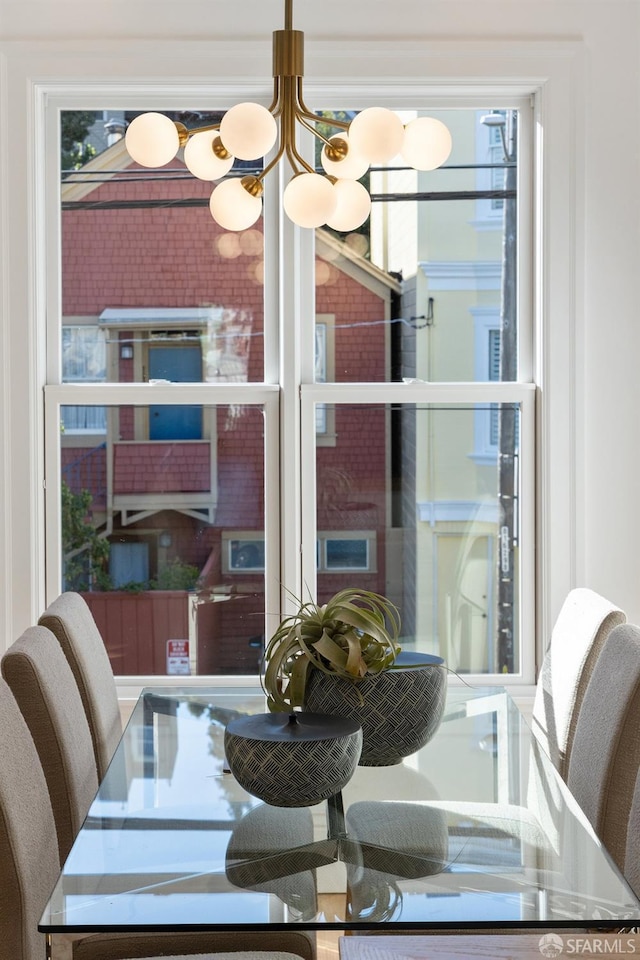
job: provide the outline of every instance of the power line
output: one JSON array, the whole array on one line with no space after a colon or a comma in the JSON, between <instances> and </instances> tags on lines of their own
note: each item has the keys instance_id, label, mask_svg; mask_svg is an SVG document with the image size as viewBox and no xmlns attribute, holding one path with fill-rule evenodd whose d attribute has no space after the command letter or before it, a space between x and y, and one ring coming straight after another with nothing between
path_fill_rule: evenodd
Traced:
<instances>
[{"instance_id":1,"label":"power line","mask_svg":"<svg viewBox=\"0 0 640 960\"><path fill-rule=\"evenodd\" d=\"M64 211L76 211L100 209L120 209L191 208L208 207L209 197L184 197L186 198L91 200L63 201L60 208ZM385 193L371 194L371 202L386 202L455 201L467 200L492 199L504 200L517 198L517 190L462 190L460 191L421 191L409 193Z\"/></svg>"},{"instance_id":2,"label":"power line","mask_svg":"<svg viewBox=\"0 0 640 960\"><path fill-rule=\"evenodd\" d=\"M107 172L101 169L91 170L82 168L61 170L62 182L80 183L85 182L110 182L117 174L119 182L137 182L149 180L154 181L187 180L193 181L193 175L183 167L165 167L147 172L142 169L133 169L126 167L111 169ZM506 160L501 162L461 164L443 166L432 172L458 170L503 169L510 166L515 166L515 162ZM262 172L262 167L245 164L229 172L226 177L241 176L250 173L257 175ZM371 167L369 172L415 172L414 168L408 167ZM319 173L323 173L322 168L317 168ZM120 177L123 173L127 177ZM68 179L73 176L73 180Z\"/></svg>"}]
</instances>

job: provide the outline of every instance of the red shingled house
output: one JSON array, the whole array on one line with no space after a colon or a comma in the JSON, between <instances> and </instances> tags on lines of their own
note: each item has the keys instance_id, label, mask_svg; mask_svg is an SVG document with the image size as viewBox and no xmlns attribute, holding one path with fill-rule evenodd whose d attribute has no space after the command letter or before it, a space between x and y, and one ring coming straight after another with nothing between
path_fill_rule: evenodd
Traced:
<instances>
[{"instance_id":1,"label":"red shingled house","mask_svg":"<svg viewBox=\"0 0 640 960\"><path fill-rule=\"evenodd\" d=\"M90 490L92 523L110 540L110 590L87 593L118 674L166 673L165 640L189 635L196 645L198 674L257 672L263 631L263 424L261 412L252 407L122 406L65 409L61 445L62 476L72 491ZM211 186L179 173L168 179L136 174L121 140L62 186L62 268L63 376L65 380L258 382L263 379L262 223L240 235L224 233L212 220L205 205ZM366 429L347 407L318 413L319 534L339 558L346 548L373 554L365 565L354 564L349 580L384 593L387 473L384 411L370 410ZM316 308L319 376L338 380L381 381L389 376L389 323L398 283L334 238L318 230ZM326 596L345 583L339 563L321 568L318 594ZM196 590L172 590L172 576L186 565L197 569ZM212 594L242 598L238 603L201 602ZM147 583L168 589L145 590Z\"/></svg>"}]
</instances>

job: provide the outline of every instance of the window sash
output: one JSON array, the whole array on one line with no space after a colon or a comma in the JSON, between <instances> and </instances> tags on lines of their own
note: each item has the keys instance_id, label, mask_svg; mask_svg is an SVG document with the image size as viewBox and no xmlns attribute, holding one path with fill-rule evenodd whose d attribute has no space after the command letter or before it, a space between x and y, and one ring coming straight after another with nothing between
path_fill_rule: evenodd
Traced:
<instances>
[{"instance_id":1,"label":"window sash","mask_svg":"<svg viewBox=\"0 0 640 960\"><path fill-rule=\"evenodd\" d=\"M435 384L414 383L406 384L315 384L302 386L302 435L304 439L302 457L303 518L302 531L303 579L312 595L317 588L316 561L317 524L316 515L316 445L315 430L316 406L321 403L367 405L401 404L412 405L446 404L451 407L468 407L474 404L508 403L519 404L521 409L519 445L521 509L518 531L520 561L519 652L520 671L513 674L469 674L464 677L470 682L497 682L506 686L534 682L535 664L534 624L535 618L534 572L535 568L535 405L536 389L533 384L497 383Z\"/></svg>"}]
</instances>

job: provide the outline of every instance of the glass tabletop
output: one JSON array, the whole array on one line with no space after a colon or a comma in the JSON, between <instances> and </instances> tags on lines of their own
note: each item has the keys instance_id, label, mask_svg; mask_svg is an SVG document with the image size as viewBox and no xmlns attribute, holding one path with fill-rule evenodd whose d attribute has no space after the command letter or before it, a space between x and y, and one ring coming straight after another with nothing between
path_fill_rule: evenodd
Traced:
<instances>
[{"instance_id":1,"label":"glass tabletop","mask_svg":"<svg viewBox=\"0 0 640 960\"><path fill-rule=\"evenodd\" d=\"M291 925L308 929L390 929L564 926L636 926L640 920L640 906L547 758L541 752L508 692L450 686L443 722L430 744L394 767L360 767L340 795L309 808L270 807L242 790L226 767L223 744L225 723L240 715L265 712L264 698L253 690L150 688L143 692L41 920L40 929L50 933L90 931L284 928Z\"/></svg>"}]
</instances>

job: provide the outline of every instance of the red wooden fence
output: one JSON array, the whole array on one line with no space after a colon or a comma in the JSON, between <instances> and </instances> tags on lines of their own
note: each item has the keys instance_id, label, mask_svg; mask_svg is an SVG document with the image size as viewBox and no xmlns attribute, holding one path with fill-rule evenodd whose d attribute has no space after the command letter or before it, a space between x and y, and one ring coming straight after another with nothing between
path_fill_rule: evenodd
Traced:
<instances>
[{"instance_id":1,"label":"red wooden fence","mask_svg":"<svg viewBox=\"0 0 640 960\"><path fill-rule=\"evenodd\" d=\"M167 639L189 639L189 594L185 591L145 591L138 593L120 591L83 593L105 642L114 673L121 676L154 675L167 675Z\"/></svg>"}]
</instances>

